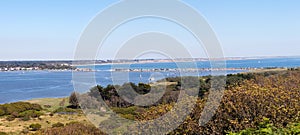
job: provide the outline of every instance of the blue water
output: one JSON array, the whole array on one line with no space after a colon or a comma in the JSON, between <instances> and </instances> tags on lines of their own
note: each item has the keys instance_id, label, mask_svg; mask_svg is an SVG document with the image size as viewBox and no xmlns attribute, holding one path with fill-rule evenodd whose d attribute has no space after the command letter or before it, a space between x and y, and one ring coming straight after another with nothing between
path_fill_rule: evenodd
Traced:
<instances>
[{"instance_id":1,"label":"blue water","mask_svg":"<svg viewBox=\"0 0 300 135\"><path fill-rule=\"evenodd\" d=\"M31 99L35 98L56 97L63 97L67 96L74 90L73 86L72 77L72 72L67 71L65 72L32 71L25 72L19 71L21 72L0 72L0 103L5 103ZM295 57L293 58L282 58L262 59L240 60L231 60L227 61L227 68L255 68L278 67L300 67L300 57ZM153 77L157 80L166 77L180 76L180 73L176 72L161 72L157 73L149 72L130 72L128 81L137 83L140 82L149 82L149 78ZM99 71L95 73L96 75L96 83L105 86L109 84L112 84L111 73L109 70L111 69L111 65L99 65L94 68ZM172 68L177 68L176 63L150 63L146 64L134 64L130 65L130 68L139 69ZM197 67L202 68L210 68L210 63L206 61L204 62L197 62ZM208 75L211 73L208 71L204 71L199 73L200 76ZM192 71L191 73L184 74L192 76L199 75ZM243 72L240 70L235 71L229 71L226 73L234 73ZM84 77L90 77L88 76L81 76ZM89 85L93 84L86 84Z\"/></svg>"}]
</instances>

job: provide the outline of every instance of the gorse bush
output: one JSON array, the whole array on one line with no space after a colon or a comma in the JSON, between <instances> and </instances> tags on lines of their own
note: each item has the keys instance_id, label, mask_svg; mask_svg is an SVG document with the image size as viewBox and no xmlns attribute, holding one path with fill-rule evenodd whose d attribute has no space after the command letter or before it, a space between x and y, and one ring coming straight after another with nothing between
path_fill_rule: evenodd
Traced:
<instances>
[{"instance_id":1,"label":"gorse bush","mask_svg":"<svg viewBox=\"0 0 300 135\"><path fill-rule=\"evenodd\" d=\"M42 107L41 106L37 104L33 104L25 102L15 102L17 103L13 103L0 105L0 116L7 115L11 115L13 113L19 113L29 110L33 110L38 111L42 110Z\"/></svg>"},{"instance_id":2,"label":"gorse bush","mask_svg":"<svg viewBox=\"0 0 300 135\"><path fill-rule=\"evenodd\" d=\"M140 107L132 106L133 107L121 108L116 107L112 108L113 112L114 112L124 118L132 120L136 120L136 118L138 115L140 113L145 111L145 108Z\"/></svg>"},{"instance_id":3,"label":"gorse bush","mask_svg":"<svg viewBox=\"0 0 300 135\"><path fill-rule=\"evenodd\" d=\"M5 118L9 121L13 121L16 118L22 118L20 119L26 121L29 120L31 118L37 118L43 114L42 111L41 113L42 108L41 106L37 104L33 104L24 102L15 102L17 103L12 103L8 104L0 105L0 116L9 115Z\"/></svg>"},{"instance_id":4,"label":"gorse bush","mask_svg":"<svg viewBox=\"0 0 300 135\"><path fill-rule=\"evenodd\" d=\"M27 110L29 111L26 111L19 113L19 117L28 117L37 118L41 116L42 114L43 116L43 113L39 111L31 110Z\"/></svg>"},{"instance_id":5,"label":"gorse bush","mask_svg":"<svg viewBox=\"0 0 300 135\"><path fill-rule=\"evenodd\" d=\"M41 129L41 125L37 123L35 124L31 124L29 127L31 131L36 131L40 129Z\"/></svg>"},{"instance_id":6,"label":"gorse bush","mask_svg":"<svg viewBox=\"0 0 300 135\"><path fill-rule=\"evenodd\" d=\"M2 116L6 114L5 110L3 109L4 108L0 109L0 116Z\"/></svg>"},{"instance_id":7,"label":"gorse bush","mask_svg":"<svg viewBox=\"0 0 300 135\"><path fill-rule=\"evenodd\" d=\"M281 128L287 127L289 123L299 122L300 112L300 71L288 71L286 72L281 72L273 73L273 72L257 74L252 74L250 79L245 79L237 85L231 85L225 92L221 103L215 114L209 122L204 126L200 127L198 123L205 104L207 99L207 92L203 97L198 99L197 104L194 110L180 126L169 134L226 134L230 132L238 132L248 128L254 128L252 129L262 128L264 124L261 123L267 119L272 125L272 127ZM141 114L138 118L141 120L150 120L159 117L172 109L172 104L161 105L152 107L147 111Z\"/></svg>"},{"instance_id":8,"label":"gorse bush","mask_svg":"<svg viewBox=\"0 0 300 135\"><path fill-rule=\"evenodd\" d=\"M52 124L53 129L55 127L64 127L64 124L59 122L58 123Z\"/></svg>"},{"instance_id":9,"label":"gorse bush","mask_svg":"<svg viewBox=\"0 0 300 135\"><path fill-rule=\"evenodd\" d=\"M243 130L237 133L229 133L229 135L254 135L258 134L271 135L299 135L300 133L300 123L293 124L289 124L289 125L283 128L279 128L275 127L272 123L269 123L268 119L266 120L265 118L264 122L260 123L258 128L256 129L251 128Z\"/></svg>"},{"instance_id":10,"label":"gorse bush","mask_svg":"<svg viewBox=\"0 0 300 135\"><path fill-rule=\"evenodd\" d=\"M11 115L7 116L6 119L7 121L11 121L15 120L16 117L15 117Z\"/></svg>"}]
</instances>

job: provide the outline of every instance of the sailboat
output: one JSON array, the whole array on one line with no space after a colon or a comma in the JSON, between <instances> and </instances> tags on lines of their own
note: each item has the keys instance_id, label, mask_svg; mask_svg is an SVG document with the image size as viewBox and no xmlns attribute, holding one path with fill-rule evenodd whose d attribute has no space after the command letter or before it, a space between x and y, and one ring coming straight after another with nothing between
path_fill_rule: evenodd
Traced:
<instances>
[{"instance_id":1,"label":"sailboat","mask_svg":"<svg viewBox=\"0 0 300 135\"><path fill-rule=\"evenodd\" d=\"M142 75L140 73L140 82L142 82Z\"/></svg>"}]
</instances>

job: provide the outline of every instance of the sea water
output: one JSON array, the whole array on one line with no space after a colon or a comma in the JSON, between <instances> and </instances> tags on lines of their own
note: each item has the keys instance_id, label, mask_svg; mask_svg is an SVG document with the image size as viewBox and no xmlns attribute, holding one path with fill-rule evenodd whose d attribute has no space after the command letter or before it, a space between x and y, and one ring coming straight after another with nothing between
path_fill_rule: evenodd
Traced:
<instances>
[{"instance_id":1,"label":"sea water","mask_svg":"<svg viewBox=\"0 0 300 135\"><path fill-rule=\"evenodd\" d=\"M68 96L73 91L74 91L71 71L62 71L56 72L52 71L14 71L12 72L0 72L0 103L5 103L26 100L35 98L58 97L64 97ZM290 68L295 67L300 67L300 57L294 57L292 58L281 58L259 59L237 60L230 60L226 61L226 68L261 68L282 67L286 67ZM125 83L127 81L137 83L142 82L146 83L157 80L162 79L166 77L173 77L183 75L178 72L158 72L160 73L152 72L128 72L128 79L121 83ZM100 85L105 86L109 84L114 84L112 78L111 65L98 65L93 68L96 70L95 75L96 83ZM130 65L130 69L155 69L159 68L166 69L174 69L178 68L177 63L147 63L143 64L134 64ZM203 76L208 75L212 72L208 71L202 71L198 72L192 72L184 74L190 76ZM210 62L206 61L195 62L198 68L210 68ZM231 70L226 73L234 73L245 72L244 70ZM82 71L82 78L89 78L92 76L86 76L89 74ZM91 86L95 83L89 83L85 85ZM82 66L85 68L89 66Z\"/></svg>"}]
</instances>

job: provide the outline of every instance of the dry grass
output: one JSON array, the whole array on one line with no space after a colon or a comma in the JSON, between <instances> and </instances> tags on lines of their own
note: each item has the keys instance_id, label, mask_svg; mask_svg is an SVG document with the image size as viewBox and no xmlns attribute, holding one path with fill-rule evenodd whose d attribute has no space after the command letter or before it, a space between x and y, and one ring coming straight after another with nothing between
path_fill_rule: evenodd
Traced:
<instances>
[{"instance_id":1,"label":"dry grass","mask_svg":"<svg viewBox=\"0 0 300 135\"><path fill-rule=\"evenodd\" d=\"M258 73L271 72L285 71L289 70L285 68L275 68L273 69L256 69L250 70L250 73Z\"/></svg>"},{"instance_id":2,"label":"dry grass","mask_svg":"<svg viewBox=\"0 0 300 135\"><path fill-rule=\"evenodd\" d=\"M0 132L13 133L18 133L27 128L30 124L37 123L41 124L42 126L42 128L47 128L52 127L52 124L59 122L63 123L64 124L76 121L86 123L88 123L88 121L84 115L83 114L67 115L63 115L55 114L55 115L51 117L51 116L46 114L46 115L41 116L40 119L32 119L28 121L24 121L17 119L16 119L13 121L7 121L5 118L5 117L0 118L1 123L0 126Z\"/></svg>"},{"instance_id":3,"label":"dry grass","mask_svg":"<svg viewBox=\"0 0 300 135\"><path fill-rule=\"evenodd\" d=\"M45 109L52 112L53 111L60 107L64 107L69 105L69 100L66 96L66 98L49 98L35 99L26 101L26 102L39 104L40 105ZM49 105L52 107L48 108L45 108L45 105ZM64 105L62 106L60 105L61 101L62 103L64 99Z\"/></svg>"},{"instance_id":4,"label":"dry grass","mask_svg":"<svg viewBox=\"0 0 300 135\"><path fill-rule=\"evenodd\" d=\"M19 119L16 119L12 121L8 121L7 122L6 117L0 117L0 132L4 132L12 134L19 134L22 130L27 128L30 124L37 123L41 124L43 129L44 128L52 127L52 124L59 122L63 123L64 124L76 121L79 122L85 123L89 123L87 119L84 114L65 115L55 114L52 116L50 116L50 113L56 109L60 107L60 103L64 100L65 102L63 106L64 107L69 105L68 100L68 98L45 98L43 99L36 99L27 101L27 102L32 103L40 104L45 110L42 112L46 113L39 118L41 119L32 119L28 121L23 121ZM52 107L48 108L44 107L44 105L49 105Z\"/></svg>"}]
</instances>

